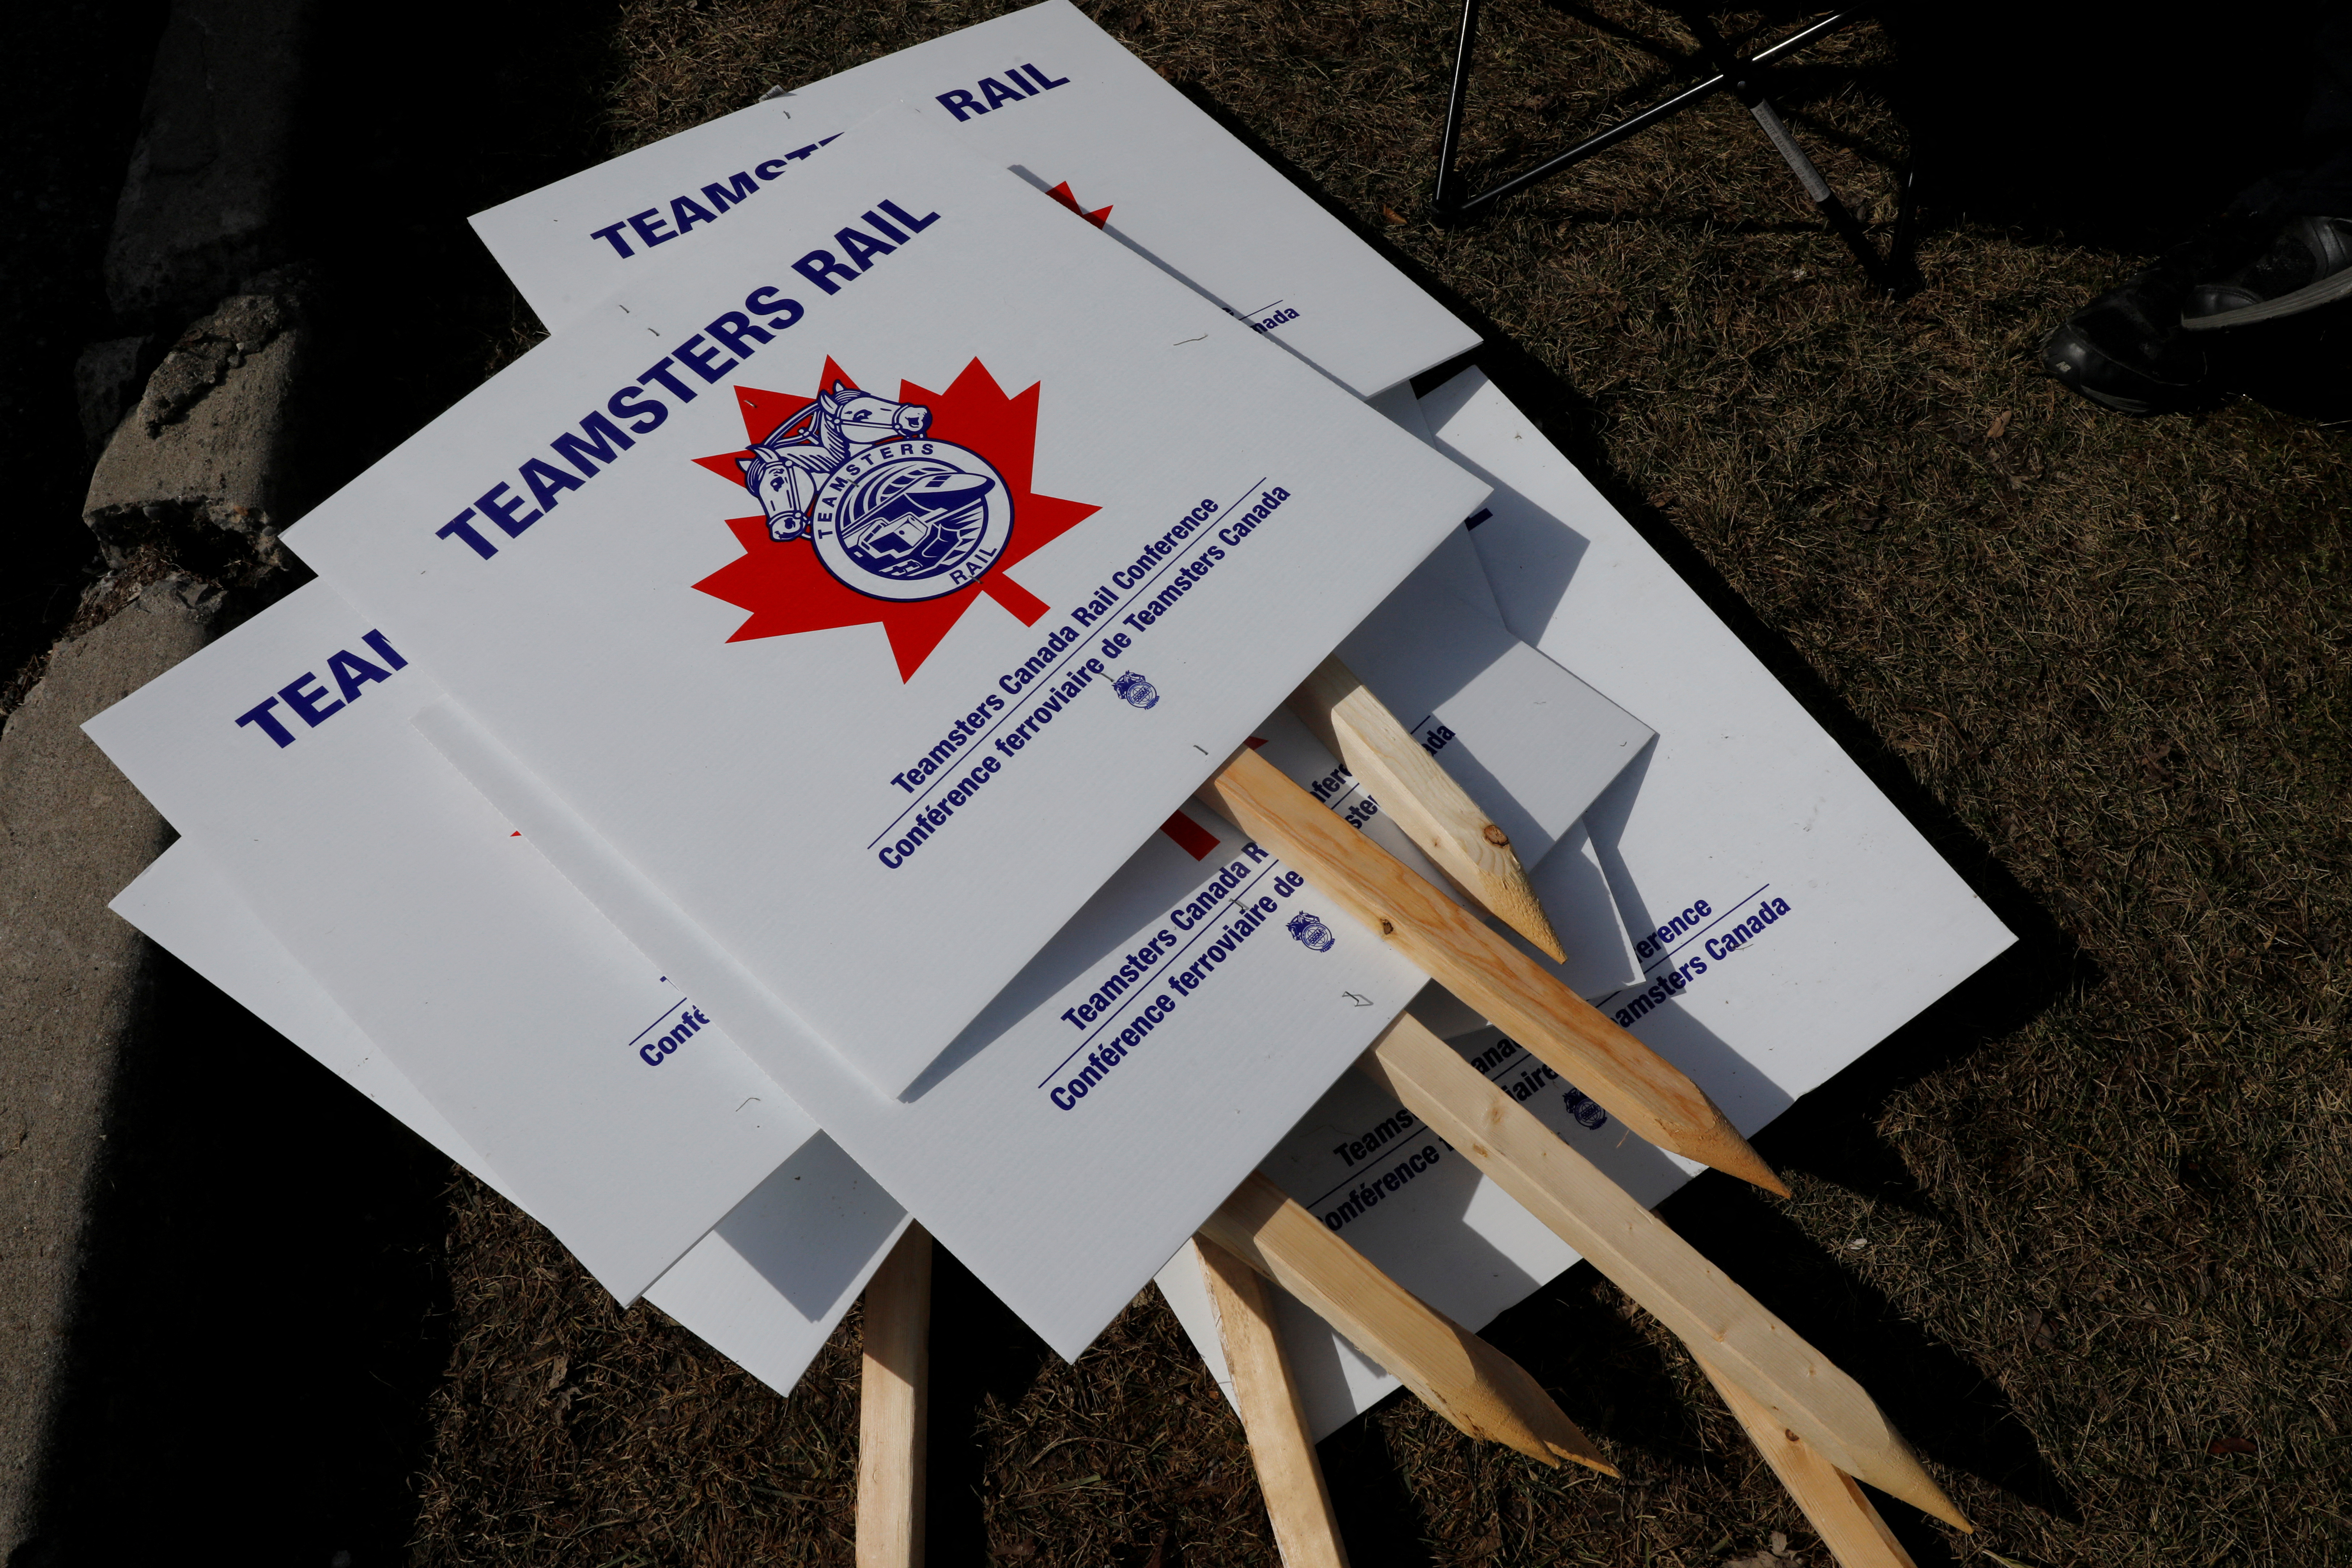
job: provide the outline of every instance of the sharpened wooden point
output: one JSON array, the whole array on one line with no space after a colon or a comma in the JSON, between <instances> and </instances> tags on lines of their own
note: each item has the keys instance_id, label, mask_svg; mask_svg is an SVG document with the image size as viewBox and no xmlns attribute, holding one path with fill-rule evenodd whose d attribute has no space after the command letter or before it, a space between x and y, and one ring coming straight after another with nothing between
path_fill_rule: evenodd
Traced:
<instances>
[{"instance_id":1,"label":"sharpened wooden point","mask_svg":"<svg viewBox=\"0 0 2352 1568\"><path fill-rule=\"evenodd\" d=\"M1359 1061L1358 1068L1386 1089L1720 1373L1738 1384L1786 1430L1795 1432L1830 1464L1962 1530L1971 1528L1865 1391L1513 1099L1409 1014L1401 1016Z\"/></svg>"},{"instance_id":2,"label":"sharpened wooden point","mask_svg":"<svg viewBox=\"0 0 2352 1568\"><path fill-rule=\"evenodd\" d=\"M1202 801L1272 848L1323 896L1329 898L1640 1136L1657 1145L1787 1197L1789 1189L1697 1085L1628 1032L1599 1013L1539 965L1328 809L1255 752L1244 747L1202 787Z\"/></svg>"},{"instance_id":3,"label":"sharpened wooden point","mask_svg":"<svg viewBox=\"0 0 2352 1568\"><path fill-rule=\"evenodd\" d=\"M1566 952L1507 835L1430 755L1380 699L1335 655L1324 661L1296 691L1286 706L1367 788L1413 841L1473 901L1559 963Z\"/></svg>"},{"instance_id":4,"label":"sharpened wooden point","mask_svg":"<svg viewBox=\"0 0 2352 1568\"><path fill-rule=\"evenodd\" d=\"M1213 1241L1196 1237L1191 1246L1201 1268L1216 1323L1234 1394L1283 1568L1348 1568L1348 1559L1304 1411L1276 1325L1271 1284Z\"/></svg>"},{"instance_id":5,"label":"sharpened wooden point","mask_svg":"<svg viewBox=\"0 0 2352 1568\"><path fill-rule=\"evenodd\" d=\"M1618 1475L1582 1431L1517 1363L1407 1291L1261 1174L1254 1173L1202 1228L1200 1235L1288 1290L1363 1352L1396 1376L1425 1404L1471 1437L1504 1444L1549 1466L1569 1459L1612 1476Z\"/></svg>"},{"instance_id":6,"label":"sharpened wooden point","mask_svg":"<svg viewBox=\"0 0 2352 1568\"><path fill-rule=\"evenodd\" d=\"M1830 1463L1732 1380L1712 1367L1706 1357L1695 1352L1693 1356L1842 1568L1917 1568L1916 1563L1852 1477Z\"/></svg>"},{"instance_id":7,"label":"sharpened wooden point","mask_svg":"<svg viewBox=\"0 0 2352 1568\"><path fill-rule=\"evenodd\" d=\"M928 1394L932 1242L921 1226L911 1222L869 1282L865 1294L864 1335L855 1546L856 1568L922 1568L925 1547Z\"/></svg>"}]
</instances>

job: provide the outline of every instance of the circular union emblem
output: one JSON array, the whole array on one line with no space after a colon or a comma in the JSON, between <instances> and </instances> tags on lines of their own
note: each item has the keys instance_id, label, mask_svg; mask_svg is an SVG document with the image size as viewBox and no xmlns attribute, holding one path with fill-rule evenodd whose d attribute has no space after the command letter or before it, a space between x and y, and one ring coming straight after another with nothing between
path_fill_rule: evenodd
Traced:
<instances>
[{"instance_id":1,"label":"circular union emblem","mask_svg":"<svg viewBox=\"0 0 2352 1568\"><path fill-rule=\"evenodd\" d=\"M823 565L845 586L872 597L904 602L942 597L975 582L1002 555L1013 524L1010 494L1000 474L979 454L950 442L909 439L877 445L846 460L826 479L811 506L813 543Z\"/></svg>"},{"instance_id":2,"label":"circular union emblem","mask_svg":"<svg viewBox=\"0 0 2352 1568\"><path fill-rule=\"evenodd\" d=\"M1286 929L1297 941L1312 951L1319 952L1329 951L1335 945L1335 936L1327 924L1312 912L1301 912L1288 921Z\"/></svg>"}]
</instances>

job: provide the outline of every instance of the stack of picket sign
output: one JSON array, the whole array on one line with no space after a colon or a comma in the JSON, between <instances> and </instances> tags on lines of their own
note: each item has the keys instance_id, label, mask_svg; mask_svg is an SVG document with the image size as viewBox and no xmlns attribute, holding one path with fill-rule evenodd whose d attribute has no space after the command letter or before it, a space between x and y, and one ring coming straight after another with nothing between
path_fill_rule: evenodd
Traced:
<instances>
[{"instance_id":1,"label":"stack of picket sign","mask_svg":"<svg viewBox=\"0 0 2352 1568\"><path fill-rule=\"evenodd\" d=\"M1703 1162L1775 1185L1742 1139L2003 948L2009 934L1637 536L1475 369L1417 398L1408 380L1475 347L1473 333L1066 4L1052 0L751 107L482 214L478 229L554 333L285 536L321 578L90 723L91 734L185 835L114 907L551 1228L624 1303L644 1295L783 1393L871 1278L860 1559L919 1558L921 1301L935 1236L1064 1355L1075 1357L1153 1274L1244 1415L1286 1561L1343 1560L1310 1444L1404 1383L1473 1435L1608 1468L1541 1389L1468 1331L1584 1255L1683 1336L1843 1561L1906 1562L1850 1477L1961 1521L1864 1393L1646 1215Z\"/></svg>"}]
</instances>

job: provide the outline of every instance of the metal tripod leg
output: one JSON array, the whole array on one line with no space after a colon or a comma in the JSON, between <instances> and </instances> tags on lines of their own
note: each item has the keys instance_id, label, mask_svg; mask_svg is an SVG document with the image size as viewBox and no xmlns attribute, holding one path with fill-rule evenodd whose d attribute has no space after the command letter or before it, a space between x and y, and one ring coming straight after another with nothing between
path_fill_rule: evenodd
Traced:
<instances>
[{"instance_id":1,"label":"metal tripod leg","mask_svg":"<svg viewBox=\"0 0 2352 1568\"><path fill-rule=\"evenodd\" d=\"M1855 219L1790 134L1776 110L1753 82L1762 66L1804 47L1858 17L1835 13L1743 59L1734 55L1701 17L1687 16L1712 76L1672 98L1627 118L1527 172L1475 196L1469 195L1455 166L1470 77L1480 0L1465 0L1432 202L1433 214L1442 224L1457 225L1473 221L1498 202L1694 105L1717 90L1729 89L1738 96L1794 173L1828 225L1852 250L1874 287L1898 299L1917 287L1907 252L1913 216L1911 176L1905 174L1890 254L1882 259Z\"/></svg>"},{"instance_id":2,"label":"metal tripod leg","mask_svg":"<svg viewBox=\"0 0 2352 1568\"><path fill-rule=\"evenodd\" d=\"M1708 22L1695 13L1685 17L1700 47L1701 57L1744 104L1793 174L1828 225L1852 252L1874 288L1892 298L1904 294L1903 257L1894 252L1883 259L1856 220L1808 155L1795 141L1764 90L1756 63L1738 58ZM1910 181L1905 180L1903 195L1907 205ZM1898 224L1898 235L1908 227Z\"/></svg>"}]
</instances>

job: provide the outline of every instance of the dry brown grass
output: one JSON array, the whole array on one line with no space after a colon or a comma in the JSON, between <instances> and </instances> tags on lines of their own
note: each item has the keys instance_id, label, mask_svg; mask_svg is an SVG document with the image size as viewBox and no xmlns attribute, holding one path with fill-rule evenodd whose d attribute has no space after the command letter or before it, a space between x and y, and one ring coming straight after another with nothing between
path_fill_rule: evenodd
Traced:
<instances>
[{"instance_id":1,"label":"dry brown grass","mask_svg":"<svg viewBox=\"0 0 2352 1568\"><path fill-rule=\"evenodd\" d=\"M1093 12L1162 72L1251 135L1490 331L1486 364L1685 570L2021 933L2019 951L1786 1119L1763 1142L1798 1188L1786 1205L1701 1182L1668 1209L1685 1233L1875 1389L1982 1528L1967 1541L1887 1505L1922 1563L2331 1564L2352 1556L2347 1252L2352 1085L2346 1047L2347 612L2344 435L2243 402L2197 417L2127 422L2063 398L2033 368L2040 335L2129 259L2068 235L2130 231L2126 217L2063 229L2030 208L1929 206L1922 294L1898 307L1868 298L1736 105L1719 101L1454 233L1421 218L1454 17L1436 0L1318 5L1118 0ZM791 1400L777 1400L646 1308L621 1316L548 1240L476 1187L462 1185L450 1258L458 1332L414 1554L418 1563L845 1562L855 1426L855 1319ZM1413 1405L1393 1403L1324 1446L1358 1563L1717 1564L1787 1532L1793 1563L1826 1559L1675 1347L1584 1270L1509 1313L1490 1335L1535 1370L1625 1468L1622 1484L1475 1447ZM933 1561L1081 1565L1273 1563L1237 1430L1156 1300L1148 1295L1075 1367L1060 1364L951 1268L942 1274ZM888 0L854 6L635 0L624 9L605 102L615 149L993 13L998 5ZM1661 15L1613 1L1591 13L1519 3L1493 9L1466 155L1473 168L1516 168L1578 125L1646 97L1684 40ZM1906 142L1882 37L1863 30L1823 47L1789 95L1793 121L1859 212L1884 221Z\"/></svg>"}]
</instances>

